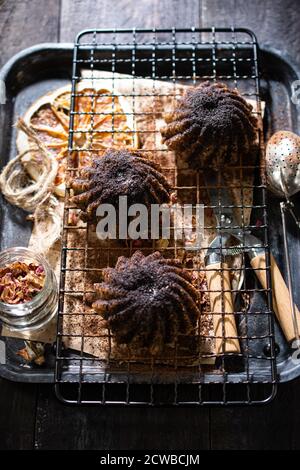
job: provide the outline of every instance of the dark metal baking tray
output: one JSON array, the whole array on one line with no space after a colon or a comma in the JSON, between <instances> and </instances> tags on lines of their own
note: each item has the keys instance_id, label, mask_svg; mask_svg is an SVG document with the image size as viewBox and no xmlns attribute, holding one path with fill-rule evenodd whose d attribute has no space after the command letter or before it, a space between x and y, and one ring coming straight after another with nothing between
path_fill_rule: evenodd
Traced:
<instances>
[{"instance_id":1,"label":"dark metal baking tray","mask_svg":"<svg viewBox=\"0 0 300 470\"><path fill-rule=\"evenodd\" d=\"M16 155L16 147L15 143L16 131L13 125L18 116L22 114L31 103L45 93L60 86L70 83L73 48L73 44L41 44L22 51L9 60L0 72L0 80L4 80L6 87L7 101L5 105L0 105L0 148L1 168L10 159ZM268 49L261 49L260 53L262 98L266 103L266 111L264 121L265 139L277 130L282 129L300 132L300 122L297 106L291 102L291 83L300 78L300 69L290 58L281 56L279 51ZM25 364L15 352L25 344L22 340L0 338L0 376L14 381L27 382L54 382L54 357L53 346L47 347L46 362L42 367ZM1 225L0 242L1 249L15 245L27 245L31 231L31 223L26 220L26 213L9 205L2 198L0 209L0 221ZM277 324L275 324L275 335L279 353L277 359L278 379L283 382L290 380L300 375L300 363L295 363L292 358L293 352L288 346ZM268 203L271 247L281 269L284 274L282 231L280 223L279 201L270 195ZM300 243L296 228L292 222L288 225L288 232L292 263L292 268L295 300L300 306L300 291L295 288L299 283L300 251ZM263 301L258 291L252 301L253 306ZM295 196L294 202L300 214L300 196Z\"/></svg>"}]
</instances>

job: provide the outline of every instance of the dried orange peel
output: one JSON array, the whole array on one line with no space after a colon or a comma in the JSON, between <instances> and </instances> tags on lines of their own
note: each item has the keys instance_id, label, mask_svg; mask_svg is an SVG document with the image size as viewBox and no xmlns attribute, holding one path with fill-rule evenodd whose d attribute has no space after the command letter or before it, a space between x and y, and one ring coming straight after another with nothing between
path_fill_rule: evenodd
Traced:
<instances>
[{"instance_id":1,"label":"dried orange peel","mask_svg":"<svg viewBox=\"0 0 300 470\"><path fill-rule=\"evenodd\" d=\"M96 80L92 81L84 80L76 86L76 94L74 104L72 154L74 165L80 167L90 163L91 159L98 158L108 148L138 148L138 141L132 109L126 99L118 94L117 90L111 91L103 87L103 82ZM54 193L63 198L65 191L66 169L68 165L68 149L70 108L71 98L71 87L67 85L45 95L32 104L23 117L26 124L32 129L48 151L58 162L58 170L54 185ZM17 148L20 153L27 151L31 145L30 136L19 130L17 137ZM34 181L38 179L36 165L31 165L29 160L26 164L26 170Z\"/></svg>"}]
</instances>

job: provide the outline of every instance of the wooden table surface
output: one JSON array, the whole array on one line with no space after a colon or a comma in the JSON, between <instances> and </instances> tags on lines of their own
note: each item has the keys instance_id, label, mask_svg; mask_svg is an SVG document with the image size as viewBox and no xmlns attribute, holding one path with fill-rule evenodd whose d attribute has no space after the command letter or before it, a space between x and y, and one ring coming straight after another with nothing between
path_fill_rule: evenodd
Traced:
<instances>
[{"instance_id":1,"label":"wooden table surface","mask_svg":"<svg viewBox=\"0 0 300 470\"><path fill-rule=\"evenodd\" d=\"M55 399L52 385L23 385L0 380L0 449L7 449L149 449L185 449L189 450L212 449L300 449L300 379L287 384L280 385L278 395L274 402L266 406L254 407L214 408L161 408L157 409L117 408L76 408L64 406ZM256 33L261 44L269 44L292 56L294 60L300 62L300 6L297 0L255 0L249 1L229 0L32 0L0 0L0 65L21 49L41 42L72 42L76 33L84 28L101 27L177 27L232 26L248 27Z\"/></svg>"}]
</instances>

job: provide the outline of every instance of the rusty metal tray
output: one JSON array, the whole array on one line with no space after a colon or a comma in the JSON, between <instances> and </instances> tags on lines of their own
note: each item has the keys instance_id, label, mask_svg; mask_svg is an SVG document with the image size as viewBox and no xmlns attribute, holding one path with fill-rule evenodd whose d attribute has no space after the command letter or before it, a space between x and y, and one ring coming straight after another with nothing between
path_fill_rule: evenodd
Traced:
<instances>
[{"instance_id":1,"label":"rusty metal tray","mask_svg":"<svg viewBox=\"0 0 300 470\"><path fill-rule=\"evenodd\" d=\"M0 105L0 149L1 167L16 154L14 122L36 98L52 89L70 83L72 68L73 44L40 44L27 49L14 56L0 71L0 79L5 82L7 98L6 105ZM283 128L300 133L300 123L296 105L291 102L291 83L300 78L298 67L287 57L281 57L280 52L270 49L260 49L262 99L266 102L266 111L264 121L265 139L275 131ZM22 382L54 382L55 349L53 345L47 346L46 362L42 367L26 365L15 352L23 346L23 340L0 338L0 376L10 380ZM31 231L31 224L26 219L26 214L2 200L0 210L1 233L0 243L1 249L15 245L27 245ZM277 368L279 381L284 382L292 379L300 375L300 363L295 363L292 359L293 351L287 345L278 325L275 323L275 336L278 347ZM270 228L269 232L271 248L284 275L285 269L283 263L282 232L280 225L280 213L278 201L269 194L268 206L269 222ZM296 287L299 282L300 248L296 230L292 223L287 227L291 252L293 281ZM265 301L258 291L251 300L251 305L257 308ZM300 305L300 291L295 287L295 301ZM296 208L300 213L299 196L294 196ZM267 350L267 344L262 353Z\"/></svg>"}]
</instances>

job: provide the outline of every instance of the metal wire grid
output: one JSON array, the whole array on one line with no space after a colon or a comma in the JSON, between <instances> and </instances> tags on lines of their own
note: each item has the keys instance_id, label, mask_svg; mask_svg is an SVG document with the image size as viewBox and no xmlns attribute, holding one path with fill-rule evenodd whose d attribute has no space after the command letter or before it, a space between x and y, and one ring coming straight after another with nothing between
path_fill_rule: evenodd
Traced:
<instances>
[{"instance_id":1,"label":"metal wire grid","mask_svg":"<svg viewBox=\"0 0 300 470\"><path fill-rule=\"evenodd\" d=\"M81 326L81 331L66 332L65 321L68 316L78 322L87 317L85 312L69 306L66 299L71 296L84 298L88 292L86 277L92 273L98 275L106 265L114 266L118 256L130 256L137 248L135 242L129 240L125 246L121 244L104 246L90 245L89 226L75 227L70 224L70 212L72 208L68 202L69 191L67 190L64 214L64 221L55 377L57 397L69 403L125 404L173 404L177 405L232 404L249 404L266 402L274 396L276 387L276 371L269 268L266 269L268 287L265 291L251 280L252 269L247 262L245 254L247 247L244 239L242 254L242 265L238 268L226 268L232 271L240 270L244 277L243 287L231 290L231 294L262 295L265 301L265 308L253 304L252 310L244 311L237 309L235 316L243 326L243 331L239 331L238 338L242 346L241 354L222 355L216 358L213 353L200 352L201 360L215 358L217 363L212 367L199 363L193 369L181 365L182 357L178 357L178 346L174 350L172 364L164 368L159 361L152 358L140 370L136 370L136 360L124 357L118 366L110 356L112 349L112 334L106 330L88 333ZM258 47L254 33L244 29L197 28L173 30L87 30L79 34L75 43L73 60L69 147L70 154L85 150L92 152L95 112L94 108L96 95L92 92L84 95L92 101L91 127L86 131L90 137L88 145L79 149L74 143L74 134L83 131L74 128L74 117L82 112L76 111L76 99L82 95L77 89L82 69L86 70L85 78L96 84L100 76L94 70L104 70L112 72L112 87L107 96L112 98L111 124L113 137L117 131L114 127L116 115L114 110L116 73L126 73L132 76L132 89L122 95L132 100L132 111L135 118L141 114L153 116L154 127L150 130L137 128L139 136L149 133L158 134L154 109L140 113L136 109L136 99L167 96L157 92L158 80L168 81L174 84L169 96L173 98L178 96L176 87L178 83L194 85L204 80L222 81L239 89L243 96L256 100L256 114L262 118L259 86ZM258 235L265 250L267 263L269 267L269 253L265 185L256 177L253 184L244 183L244 171L250 169L257 174L262 169L256 165L243 166L241 162L232 169L239 174L239 180L234 189L240 190L240 203L231 206L240 212L242 229ZM188 191L194 203L200 203L205 186L203 182L203 171L195 172L195 179L187 182L184 177L184 170L179 171L176 165L168 166L162 164L163 171L172 183L174 192ZM93 342L106 341L108 357L95 357L85 352L86 341ZM153 87L151 92L136 93L138 81L145 78L152 80ZM181 249L175 240L171 246L160 248L165 257L176 257ZM156 152L162 155L169 150L158 146L155 138L155 147L149 148L143 147L144 152ZM248 189L255 193L255 203L247 205L243 196ZM90 261L99 252L106 263L91 266ZM68 173L72 178L78 170L72 157L69 162ZM158 249L152 240L151 246L137 246L147 254ZM75 230L81 234L74 247L70 242L70 233ZM70 351L64 344L71 339L77 341L75 350ZM75 272L77 281L70 289L67 277ZM246 210L252 210L252 221L246 224ZM224 183L219 173L219 195ZM195 337L198 341L204 340L200 330ZM208 201L205 205L205 211L214 208ZM222 314L224 319L224 290L222 294ZM260 217L260 223L252 222L255 215ZM205 225L204 230L214 229L215 225ZM264 145L260 131L259 148ZM78 259L78 264L71 263L70 259ZM218 207L222 209L222 201L220 196ZM208 246L202 246L201 251L206 252Z\"/></svg>"}]
</instances>

